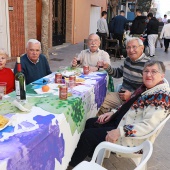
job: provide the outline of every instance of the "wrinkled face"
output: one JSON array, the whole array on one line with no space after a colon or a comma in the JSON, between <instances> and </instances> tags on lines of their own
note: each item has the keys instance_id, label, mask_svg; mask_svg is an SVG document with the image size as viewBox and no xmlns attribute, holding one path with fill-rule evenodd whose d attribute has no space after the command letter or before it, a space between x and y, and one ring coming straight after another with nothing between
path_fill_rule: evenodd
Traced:
<instances>
[{"instance_id":1,"label":"wrinkled face","mask_svg":"<svg viewBox=\"0 0 170 170\"><path fill-rule=\"evenodd\" d=\"M0 54L0 70L2 70L5 66L7 59L6 55Z\"/></svg>"},{"instance_id":2,"label":"wrinkled face","mask_svg":"<svg viewBox=\"0 0 170 170\"><path fill-rule=\"evenodd\" d=\"M93 52L97 51L98 47L99 49L100 44L100 40L98 36L96 35L91 35L90 37L89 35L88 42L88 46L91 52Z\"/></svg>"},{"instance_id":3,"label":"wrinkled face","mask_svg":"<svg viewBox=\"0 0 170 170\"><path fill-rule=\"evenodd\" d=\"M127 53L127 54L130 58L133 62L134 61L138 59L142 54L144 49L144 46L143 45L139 45L138 41L137 40L133 40L129 42L128 43L126 47Z\"/></svg>"},{"instance_id":4,"label":"wrinkled face","mask_svg":"<svg viewBox=\"0 0 170 170\"><path fill-rule=\"evenodd\" d=\"M159 71L159 68L157 64L154 65L149 67L146 67L143 71L143 82L148 89L152 88L156 85L161 81L163 80L164 76L164 74Z\"/></svg>"},{"instance_id":5,"label":"wrinkled face","mask_svg":"<svg viewBox=\"0 0 170 170\"><path fill-rule=\"evenodd\" d=\"M27 50L26 48L27 55L32 62L36 63L36 62L38 59L41 51L40 44L36 43L29 43L28 46Z\"/></svg>"}]
</instances>

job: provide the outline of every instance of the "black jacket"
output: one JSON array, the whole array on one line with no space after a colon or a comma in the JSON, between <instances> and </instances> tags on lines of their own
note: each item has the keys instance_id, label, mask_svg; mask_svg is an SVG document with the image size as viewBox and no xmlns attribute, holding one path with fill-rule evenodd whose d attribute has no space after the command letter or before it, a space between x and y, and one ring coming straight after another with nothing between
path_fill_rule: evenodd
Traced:
<instances>
[{"instance_id":1,"label":"black jacket","mask_svg":"<svg viewBox=\"0 0 170 170\"><path fill-rule=\"evenodd\" d=\"M145 23L146 17L147 16L137 16L133 21L132 23L131 30L130 34L143 34L144 30L145 32L146 25L146 21Z\"/></svg>"},{"instance_id":2,"label":"black jacket","mask_svg":"<svg viewBox=\"0 0 170 170\"><path fill-rule=\"evenodd\" d=\"M159 22L155 17L154 17L150 19L147 25L147 32L146 30L147 35L152 34L158 34Z\"/></svg>"}]
</instances>

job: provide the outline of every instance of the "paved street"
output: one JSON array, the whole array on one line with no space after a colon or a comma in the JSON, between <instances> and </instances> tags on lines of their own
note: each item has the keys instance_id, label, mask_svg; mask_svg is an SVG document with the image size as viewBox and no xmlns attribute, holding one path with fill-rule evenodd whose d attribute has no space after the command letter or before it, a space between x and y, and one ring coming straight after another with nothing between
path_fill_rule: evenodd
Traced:
<instances>
[{"instance_id":1,"label":"paved street","mask_svg":"<svg viewBox=\"0 0 170 170\"><path fill-rule=\"evenodd\" d=\"M170 120L169 120L161 133L154 143L154 151L151 158L148 163L148 170L169 170L170 168L170 135L169 131L170 127ZM49 63L52 71L56 71L60 66L66 66L71 64L71 61L75 54L83 50L83 43L80 43L75 45L67 44L66 44L49 49L50 57ZM133 163L128 160L121 158L117 158L113 155L111 155L110 159L105 160L104 165L110 170L115 170L113 169L122 170L129 170L134 168L134 167ZM156 47L156 56L152 59L156 60L160 60L164 62L166 66L166 78L170 83L170 50L169 48L169 53L165 53L163 48L160 48L159 45L157 49ZM113 57L112 60L112 67L116 67L120 66L123 62L123 60L116 60L116 62L113 62ZM7 63L7 67L13 68L14 66L14 62ZM119 83L121 83L121 79L115 79L114 82L115 85Z\"/></svg>"}]
</instances>

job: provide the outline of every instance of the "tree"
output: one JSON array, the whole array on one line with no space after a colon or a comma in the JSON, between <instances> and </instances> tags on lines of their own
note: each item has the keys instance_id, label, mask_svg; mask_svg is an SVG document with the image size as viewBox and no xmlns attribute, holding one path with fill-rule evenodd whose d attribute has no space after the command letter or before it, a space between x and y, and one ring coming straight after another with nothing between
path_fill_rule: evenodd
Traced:
<instances>
[{"instance_id":1,"label":"tree","mask_svg":"<svg viewBox=\"0 0 170 170\"><path fill-rule=\"evenodd\" d=\"M136 7L137 8L142 10L140 11L142 11L145 12L143 11L149 12L151 6L152 0L137 0Z\"/></svg>"},{"instance_id":2,"label":"tree","mask_svg":"<svg viewBox=\"0 0 170 170\"><path fill-rule=\"evenodd\" d=\"M42 20L41 39L42 48L42 52L47 58L49 60L48 46L49 38L48 40L49 35L48 37L49 31L48 33L49 27L49 0L42 0Z\"/></svg>"}]
</instances>

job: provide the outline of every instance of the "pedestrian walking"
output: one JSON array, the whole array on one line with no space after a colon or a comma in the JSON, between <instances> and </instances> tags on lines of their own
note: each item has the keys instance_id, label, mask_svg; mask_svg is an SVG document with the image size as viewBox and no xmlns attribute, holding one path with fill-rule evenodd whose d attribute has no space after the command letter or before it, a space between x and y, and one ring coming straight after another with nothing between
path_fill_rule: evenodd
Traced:
<instances>
[{"instance_id":1,"label":"pedestrian walking","mask_svg":"<svg viewBox=\"0 0 170 170\"><path fill-rule=\"evenodd\" d=\"M109 36L108 25L106 20L107 16L107 12L105 11L103 11L101 15L103 16L97 21L97 33L99 36L101 40L102 38L102 47L100 47L104 50L105 50L106 40L105 39Z\"/></svg>"},{"instance_id":2,"label":"pedestrian walking","mask_svg":"<svg viewBox=\"0 0 170 170\"><path fill-rule=\"evenodd\" d=\"M165 24L161 32L160 36L161 40L164 36L164 40L165 52L169 52L168 51L170 40L170 19L168 19L167 24Z\"/></svg>"},{"instance_id":3,"label":"pedestrian walking","mask_svg":"<svg viewBox=\"0 0 170 170\"><path fill-rule=\"evenodd\" d=\"M150 57L154 57L155 55L155 44L158 37L158 33L159 21L154 17L153 16L152 12L151 14L150 12L147 16L149 20L149 21L147 25L147 30L146 32L148 36L148 42L150 54Z\"/></svg>"}]
</instances>

